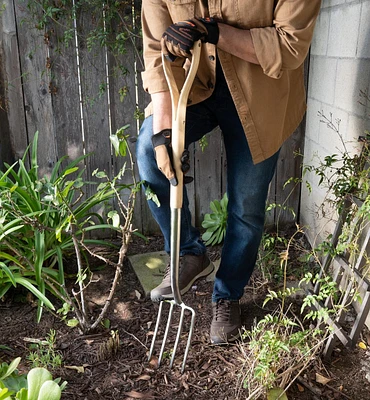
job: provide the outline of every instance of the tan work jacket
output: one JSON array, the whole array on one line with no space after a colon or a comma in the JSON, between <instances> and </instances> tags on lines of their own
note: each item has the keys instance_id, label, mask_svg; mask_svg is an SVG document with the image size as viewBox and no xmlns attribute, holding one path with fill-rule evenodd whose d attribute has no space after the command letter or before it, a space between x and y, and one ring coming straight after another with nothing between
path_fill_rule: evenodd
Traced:
<instances>
[{"instance_id":1,"label":"tan work jacket","mask_svg":"<svg viewBox=\"0 0 370 400\"><path fill-rule=\"evenodd\" d=\"M142 0L142 21L145 70L142 74L144 89L151 94L168 90L161 62L160 40L165 29L172 23L195 17L213 17L222 22L241 29L250 29L259 65L252 64L221 50L210 44L203 45L200 67L189 98L189 104L195 104L204 100L212 94L215 82L216 51L247 138L255 164L264 160L276 152L297 127L301 121L306 109L304 81L303 76L303 63L308 52L317 16L320 10L321 0L208 0L208 9L206 0ZM180 58L173 63L174 75L180 88L183 84L187 67ZM150 105L145 114L151 114Z\"/></svg>"}]
</instances>

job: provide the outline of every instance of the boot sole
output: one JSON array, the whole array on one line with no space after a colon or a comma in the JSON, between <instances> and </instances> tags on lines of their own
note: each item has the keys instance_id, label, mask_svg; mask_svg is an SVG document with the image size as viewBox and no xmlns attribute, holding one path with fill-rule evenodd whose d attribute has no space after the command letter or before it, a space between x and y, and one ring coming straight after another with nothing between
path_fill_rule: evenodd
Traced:
<instances>
[{"instance_id":1,"label":"boot sole","mask_svg":"<svg viewBox=\"0 0 370 400\"><path fill-rule=\"evenodd\" d=\"M226 340L218 337L215 339L210 338L210 340L211 344L216 345L227 345L232 343L240 339L241 337L240 331L239 330L238 334L232 336Z\"/></svg>"},{"instance_id":2,"label":"boot sole","mask_svg":"<svg viewBox=\"0 0 370 400\"><path fill-rule=\"evenodd\" d=\"M205 277L211 274L214 270L214 266L212 262L210 261L209 265L199 274L192 279L187 286L180 290L180 294L182 295L189 291L194 282L201 278ZM158 302L164 300L173 299L173 294L171 293L167 295L162 295L154 296L153 297L151 292L151 300L154 302Z\"/></svg>"}]
</instances>

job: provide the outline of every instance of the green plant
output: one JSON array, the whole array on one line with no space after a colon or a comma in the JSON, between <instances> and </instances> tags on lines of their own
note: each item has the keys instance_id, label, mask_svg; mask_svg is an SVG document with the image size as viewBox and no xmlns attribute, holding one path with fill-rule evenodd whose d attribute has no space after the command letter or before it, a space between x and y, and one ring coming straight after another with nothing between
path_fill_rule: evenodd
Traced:
<instances>
[{"instance_id":1,"label":"green plant","mask_svg":"<svg viewBox=\"0 0 370 400\"><path fill-rule=\"evenodd\" d=\"M221 243L224 239L226 233L227 217L228 213L227 212L228 198L226 192L221 200L222 201L215 200L210 202L210 207L213 212L205 214L204 219L201 226L207 230L202 234L202 238L206 243L206 245L213 245Z\"/></svg>"},{"instance_id":2,"label":"green plant","mask_svg":"<svg viewBox=\"0 0 370 400\"><path fill-rule=\"evenodd\" d=\"M21 359L17 358L9 365L4 363L0 369L0 400L10 400L14 399L21 400L58 400L61 398L61 394L68 382L64 382L59 386L60 378L52 381L52 376L48 370L44 368L33 368L28 372L27 376L18 374L17 368Z\"/></svg>"},{"instance_id":3,"label":"green plant","mask_svg":"<svg viewBox=\"0 0 370 400\"><path fill-rule=\"evenodd\" d=\"M48 369L54 369L61 366L62 362L62 356L60 352L55 349L56 338L56 334L55 330L51 329L49 333L43 341L39 341L30 345L30 352L27 358L33 368L36 367L44 367Z\"/></svg>"},{"instance_id":4,"label":"green plant","mask_svg":"<svg viewBox=\"0 0 370 400\"><path fill-rule=\"evenodd\" d=\"M0 299L13 286L21 285L33 293L38 300L37 320L40 320L44 304L54 311L54 306L47 297L47 293L51 293L61 300L63 304L60 313L70 326L79 326L82 331L87 331L99 325L104 316L113 294L132 233L138 234L132 227L132 218L136 194L142 184L136 182L132 166L133 162L125 134L119 135L119 151L125 151L129 159L115 177L111 178L103 171L94 171L93 175L99 180L100 184L83 181L82 177L84 173L79 164L86 156L77 159L64 168L61 167L64 158L57 163L50 177L39 177L37 159L37 142L38 136L36 132L31 148L27 150L23 158L0 174L0 273ZM96 321L92 322L87 313L85 294L86 288L92 283L92 271L83 263L85 253L97 257L109 265L116 267L116 274L105 304ZM109 245L107 241L91 239L87 235L102 229L109 229L120 233L122 238L118 262L114 263L95 253L92 249L92 245ZM64 254L75 251L77 262L76 283L78 291L74 287L71 294L66 290L64 268ZM110 210L105 217L95 212L93 207L114 201L116 201L117 210ZM87 185L96 185L96 190L89 198L84 191ZM132 183L125 184L121 183L125 173L131 171ZM26 159L30 151L30 169L26 169ZM68 313L74 313L74 318L68 319Z\"/></svg>"},{"instance_id":5,"label":"green plant","mask_svg":"<svg viewBox=\"0 0 370 400\"><path fill-rule=\"evenodd\" d=\"M18 373L17 368L22 358L18 357L12 361L9 365L6 363L2 363L0 366L0 399L2 400L4 395L10 396L8 393L17 392L23 388L27 387L27 383L26 376Z\"/></svg>"},{"instance_id":6,"label":"green plant","mask_svg":"<svg viewBox=\"0 0 370 400\"><path fill-rule=\"evenodd\" d=\"M325 204L329 204L340 213L342 211L344 203L347 197L357 197L364 200L368 194L370 189L368 160L369 160L369 148L368 150L370 136L369 132L365 131L365 135L359 138L363 144L363 151L359 154L351 154L340 132L340 120L333 120L331 113L329 118L322 112L318 112L322 122L339 137L342 144L342 150L338 149L338 153L325 156L323 160L318 157L316 159L315 165L304 165L303 174L310 172L319 178L318 185L328 190L320 210ZM307 188L311 191L311 187L310 182L306 181ZM348 219L354 216L350 213Z\"/></svg>"},{"instance_id":7,"label":"green plant","mask_svg":"<svg viewBox=\"0 0 370 400\"><path fill-rule=\"evenodd\" d=\"M306 369L315 358L329 332L329 329L322 330L318 327L313 330L310 326L305 327L298 316L292 310L292 304L287 300L299 291L300 287L287 287L287 273L289 254L295 236L302 231L298 229L288 241L285 251L280 253L280 263L284 279L282 288L278 290L270 290L264 302L264 306L268 303L273 301L277 304L272 312L267 315L250 330L244 332L243 337L246 341L240 346L245 362L242 369L241 378L241 383L238 395L251 400L267 394L277 393L279 398L302 372ZM319 295L320 299L324 300L333 295L334 285L327 279L326 285L322 285ZM308 320L320 322L321 314L309 312L301 317ZM313 302L311 298L311 303L305 299L300 312L305 313L307 307ZM310 282L312 275L306 274L301 283Z\"/></svg>"},{"instance_id":8,"label":"green plant","mask_svg":"<svg viewBox=\"0 0 370 400\"><path fill-rule=\"evenodd\" d=\"M85 157L80 157L61 169L64 157L56 164L49 178L39 176L37 158L38 133L36 132L32 145L25 153L22 159L11 166L6 165L7 170L0 173L0 297L4 296L11 287L19 285L23 286L34 294L38 300L38 320L40 320L44 304L53 311L54 307L46 296L46 290L60 298L66 296L64 277L64 265L63 254L75 248L74 237L82 237L88 232L105 228L113 229L111 225L104 223L103 218L92 210L95 206L115 197L115 192L109 184L98 187L96 192L90 197L85 196L83 188L90 183L84 182L82 178L83 172L78 165ZM85 243L105 245L105 242L84 238ZM26 169L26 158L30 156L30 168Z\"/></svg>"}]
</instances>

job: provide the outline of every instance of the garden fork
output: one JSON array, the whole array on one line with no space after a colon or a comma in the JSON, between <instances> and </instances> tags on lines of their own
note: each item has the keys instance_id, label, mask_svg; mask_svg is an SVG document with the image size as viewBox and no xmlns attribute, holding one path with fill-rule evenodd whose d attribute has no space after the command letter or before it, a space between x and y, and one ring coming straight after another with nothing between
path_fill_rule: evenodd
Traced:
<instances>
[{"instance_id":1,"label":"garden fork","mask_svg":"<svg viewBox=\"0 0 370 400\"><path fill-rule=\"evenodd\" d=\"M191 64L186 80L180 92L177 87L171 67L171 63L162 53L162 60L166 78L170 91L172 103L172 141L173 163L178 183L176 187L171 184L170 191L171 225L170 252L170 266L171 286L174 299L161 301L159 308L157 319L149 354L149 361L152 356L162 316L163 306L164 302L170 303L169 313L158 360L158 367L160 364L163 356L166 343L171 324L172 315L175 306L179 306L181 311L177 333L170 363L170 368L172 368L177 348L179 343L186 311L190 311L191 319L187 344L185 349L181 372L184 371L187 358L191 342L195 320L195 310L183 303L178 283L179 273L180 236L181 218L181 211L183 200L183 173L181 169L181 157L185 147L185 124L187 100L198 68L201 50L201 42L197 41L194 46Z\"/></svg>"}]
</instances>

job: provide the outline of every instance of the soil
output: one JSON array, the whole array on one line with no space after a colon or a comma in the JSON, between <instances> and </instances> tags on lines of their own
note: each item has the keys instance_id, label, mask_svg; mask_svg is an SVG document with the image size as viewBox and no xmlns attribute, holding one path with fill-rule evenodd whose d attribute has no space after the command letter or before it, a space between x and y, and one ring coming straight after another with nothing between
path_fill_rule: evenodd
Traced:
<instances>
[{"instance_id":1,"label":"soil","mask_svg":"<svg viewBox=\"0 0 370 400\"><path fill-rule=\"evenodd\" d=\"M244 357L241 344L226 346L211 346L208 341L208 333L211 320L211 303L212 283L201 280L184 296L184 303L194 308L197 315L192 343L184 374L180 372L185 338L181 340L173 368L169 368L168 358L158 368L158 359L147 360L157 314L158 306L143 296L141 285L126 258L118 287L107 316L110 322L110 329L102 328L90 335L81 335L49 312L45 312L39 325L35 322L36 310L35 302L29 297L20 297L15 293L0 303L0 361L9 362L16 357L22 357L20 372L27 372L31 367L27 360L30 344L25 338L44 339L53 328L56 332L56 348L63 357L63 366L52 370L53 377L60 377L69 383L63 393L62 399L115 399L119 400L140 399L157 399L166 400L179 399L228 400L248 398L247 390L242 388L241 371ZM358 348L349 351L338 345L330 362L324 362L318 359L302 374L299 381L294 382L288 392L288 399L310 400L341 399L364 400L370 399L370 350ZM241 301L243 325L248 329L269 311L262 307L269 283L260 284L257 270ZM90 312L97 312L110 286L114 271L110 266L93 272L95 280L89 301ZM160 237L151 237L148 242L138 239L133 240L128 253L133 254L162 250L163 244ZM119 332L120 346L107 346L111 330ZM360 338L370 347L370 335L366 329ZM324 384L317 382L316 373L331 379ZM210 255L213 260L219 256L219 248L211 248ZM169 342L173 343L177 328L172 326ZM185 317L185 331L189 323Z\"/></svg>"}]
</instances>

